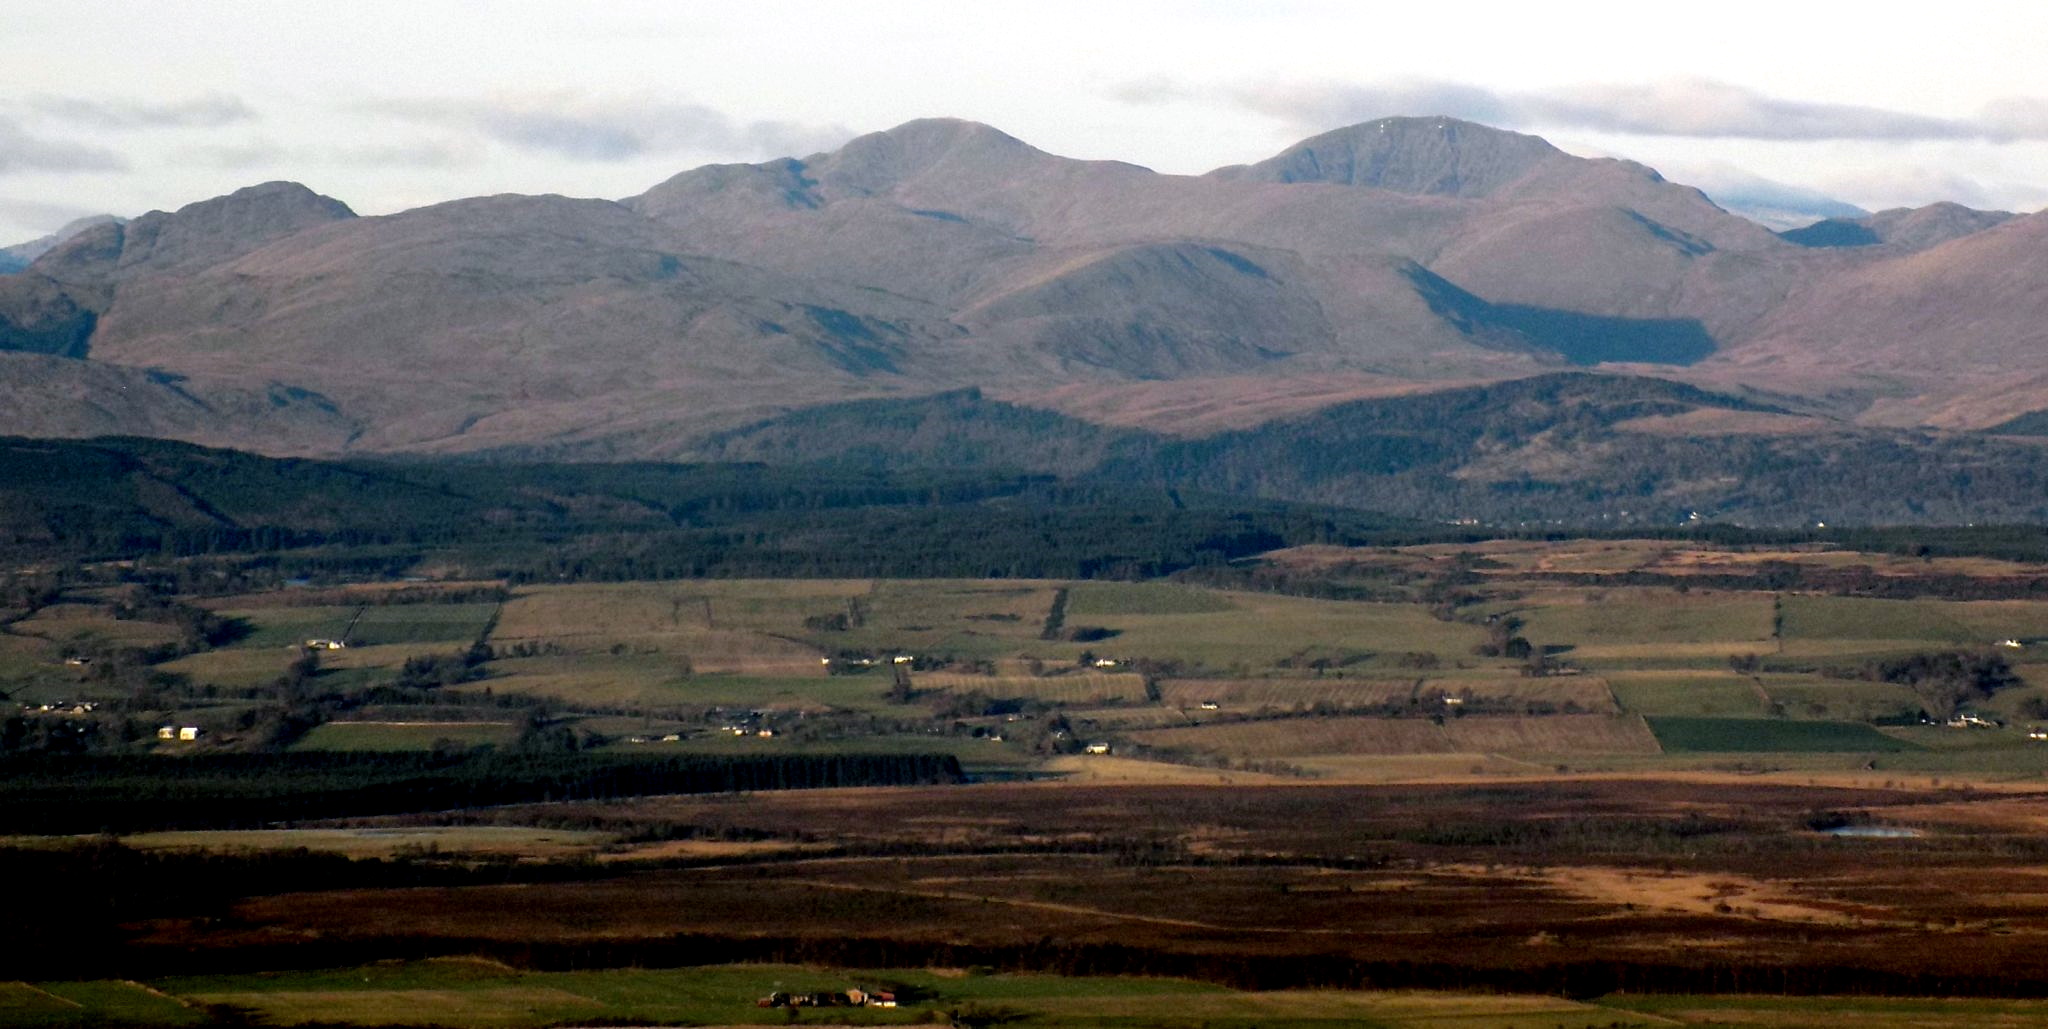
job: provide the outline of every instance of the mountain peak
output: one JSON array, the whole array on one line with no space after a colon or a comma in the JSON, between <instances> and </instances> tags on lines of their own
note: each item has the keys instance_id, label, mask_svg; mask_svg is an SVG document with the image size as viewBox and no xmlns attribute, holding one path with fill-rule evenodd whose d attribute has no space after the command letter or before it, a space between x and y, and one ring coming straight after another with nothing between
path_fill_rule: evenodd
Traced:
<instances>
[{"instance_id":1,"label":"mountain peak","mask_svg":"<svg viewBox=\"0 0 2048 1029\"><path fill-rule=\"evenodd\" d=\"M1446 117L1391 117L1341 128L1307 139L1260 163L1219 169L1211 176L1239 180L1290 183L1324 183L1370 187L1415 194L1478 197L1489 195L1527 174L1538 165L1568 156L1541 138Z\"/></svg>"},{"instance_id":2,"label":"mountain peak","mask_svg":"<svg viewBox=\"0 0 2048 1029\"><path fill-rule=\"evenodd\" d=\"M1781 237L1803 246L1818 248L1888 245L1911 251L1923 250L1995 227L2017 217L2010 212L1977 210L1956 203L1944 201L1917 208L1893 208L1855 218L1832 218L1799 228L1778 233Z\"/></svg>"},{"instance_id":3,"label":"mountain peak","mask_svg":"<svg viewBox=\"0 0 2048 1029\"><path fill-rule=\"evenodd\" d=\"M143 218L163 217L191 224L233 222L273 227L286 222L312 224L355 217L354 212L341 202L317 193L300 183L288 181L271 181L241 188L225 195L185 205L169 216L155 211Z\"/></svg>"},{"instance_id":4,"label":"mountain peak","mask_svg":"<svg viewBox=\"0 0 2048 1029\"><path fill-rule=\"evenodd\" d=\"M226 195L189 204L172 213L153 211L128 224L121 247L120 265L125 269L145 262L154 269L187 264L210 264L244 254L272 240L325 223L353 218L354 214L344 203L317 193L296 182L274 181L242 188Z\"/></svg>"},{"instance_id":5,"label":"mountain peak","mask_svg":"<svg viewBox=\"0 0 2048 1029\"><path fill-rule=\"evenodd\" d=\"M927 118L910 121L891 129L858 137L832 153L813 156L805 162L811 176L832 189L870 195L934 171L951 174L984 172L1046 157L1045 153L989 125L955 118Z\"/></svg>"},{"instance_id":6,"label":"mountain peak","mask_svg":"<svg viewBox=\"0 0 2048 1029\"><path fill-rule=\"evenodd\" d=\"M37 239L0 248L0 274L6 274L26 268L38 258L80 235L103 225L121 225L127 220L110 214L99 214L76 219L67 223L52 233Z\"/></svg>"}]
</instances>

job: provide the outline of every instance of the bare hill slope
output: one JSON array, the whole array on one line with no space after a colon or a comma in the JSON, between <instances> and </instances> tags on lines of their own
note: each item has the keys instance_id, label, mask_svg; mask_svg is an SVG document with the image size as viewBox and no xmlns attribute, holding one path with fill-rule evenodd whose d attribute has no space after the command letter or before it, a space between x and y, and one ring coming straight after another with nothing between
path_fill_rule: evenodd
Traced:
<instances>
[{"instance_id":1,"label":"bare hill slope","mask_svg":"<svg viewBox=\"0 0 2048 1029\"><path fill-rule=\"evenodd\" d=\"M112 425L267 450L477 451L663 457L686 452L709 432L818 403L986 386L1016 396L1088 396L1088 409L1114 407L1118 389L1212 425L1249 423L1201 403L1202 383L1275 382L1239 393L1286 399L1275 411L1352 394L1323 382L1405 389L1522 377L1574 365L1808 394L1815 408L1886 424L1986 425L2048 405L2039 216L2008 221L1957 207L1875 215L1864 226L1883 246L1813 248L1786 240L1633 162L1576 158L1537 138L1443 118L1396 118L1328 132L1258 163L1191 177L1048 154L984 124L929 118L858 138L831 153L694 169L620 202L545 196L486 196L373 218L294 183L273 183L74 235L0 283L0 342L17 392L49 382L37 401L0 408L0 432L74 434ZM1190 380L1188 402L1162 397L1159 383Z\"/></svg>"}]
</instances>

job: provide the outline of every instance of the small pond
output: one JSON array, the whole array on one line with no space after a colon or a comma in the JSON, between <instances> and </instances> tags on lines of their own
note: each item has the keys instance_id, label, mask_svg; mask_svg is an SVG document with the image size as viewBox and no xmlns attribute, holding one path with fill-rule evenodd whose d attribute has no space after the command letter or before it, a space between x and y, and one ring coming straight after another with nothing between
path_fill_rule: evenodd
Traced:
<instances>
[{"instance_id":1,"label":"small pond","mask_svg":"<svg viewBox=\"0 0 2048 1029\"><path fill-rule=\"evenodd\" d=\"M1924 832L1918 829L1888 826L1870 825L1845 825L1823 830L1824 834L1839 837L1862 838L1918 838L1924 836Z\"/></svg>"}]
</instances>

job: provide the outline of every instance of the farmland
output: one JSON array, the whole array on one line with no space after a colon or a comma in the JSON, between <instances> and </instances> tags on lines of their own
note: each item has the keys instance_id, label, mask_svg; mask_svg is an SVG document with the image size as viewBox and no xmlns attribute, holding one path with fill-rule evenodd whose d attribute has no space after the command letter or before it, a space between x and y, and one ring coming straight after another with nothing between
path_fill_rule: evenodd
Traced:
<instances>
[{"instance_id":1,"label":"farmland","mask_svg":"<svg viewBox=\"0 0 2048 1029\"><path fill-rule=\"evenodd\" d=\"M405 576L209 594L128 581L78 582L4 614L0 689L9 695L10 800L62 833L0 846L22 880L74 868L133 884L60 933L0 991L0 1024L303 1022L536 1026L580 1022L782 1022L753 999L778 990L896 983L919 1005L832 1013L834 1023L886 1024L931 1018L1025 1025L1525 1025L2031 1023L2048 988L2039 805L2048 801L2048 636L2047 571L2020 562L1622 540L1298 549L1158 580L820 578L551 582ZM749 792L674 796L662 769ZM64 955L93 954L107 975L67 976ZM1842 826L1911 832L1897 837L1828 837Z\"/></svg>"},{"instance_id":2,"label":"farmland","mask_svg":"<svg viewBox=\"0 0 2048 1029\"><path fill-rule=\"evenodd\" d=\"M621 746L639 723L676 748L730 754L741 736L754 748L877 747L897 753L915 741L1007 768L1092 746L1194 764L1449 754L1595 767L1711 768L1724 755L1774 755L1805 769L1829 754L1845 770L1890 754L1973 769L2048 770L2048 749L2024 734L2048 709L2030 654L2048 638L2048 600L1981 597L2028 581L2032 565L1974 559L1900 560L1825 549L1690 548L1667 542L1594 541L1283 550L1221 578L1194 574L1175 581L780 579L514 585L480 580L368 582L196 598L221 639L193 644L166 619L123 614L136 603L101 587L15 614L0 665L24 697L122 698L106 673L59 657L139 654L161 680L130 722L189 721L216 747L275 745L344 750L513 745L535 723L584 746ZM2011 673L1981 690L1944 698L1879 666L1951 652L1995 655ZM1896 726L1975 713L1967 747L1916 739ZM271 724L262 712L286 682L314 724ZM1786 590L1803 575L1834 587ZM959 744L1001 738L999 749Z\"/></svg>"}]
</instances>

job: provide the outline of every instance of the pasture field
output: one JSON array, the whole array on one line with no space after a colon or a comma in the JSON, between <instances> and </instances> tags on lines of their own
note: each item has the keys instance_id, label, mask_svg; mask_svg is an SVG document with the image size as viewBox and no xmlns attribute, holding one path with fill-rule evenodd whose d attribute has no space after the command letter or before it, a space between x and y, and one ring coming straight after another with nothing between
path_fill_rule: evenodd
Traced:
<instances>
[{"instance_id":1,"label":"pasture field","mask_svg":"<svg viewBox=\"0 0 2048 1029\"><path fill-rule=\"evenodd\" d=\"M1752 677L1727 671L1718 672L1692 669L1672 670L1666 669L1609 673L1609 681L1615 698L1624 710L1649 715L1761 716L1768 714L1769 697Z\"/></svg>"},{"instance_id":2,"label":"pasture field","mask_svg":"<svg viewBox=\"0 0 2048 1029\"><path fill-rule=\"evenodd\" d=\"M1762 688L1779 711L1790 716L1822 720L1861 721L1910 719L1919 713L1921 704L1911 690L1903 686L1880 682L1832 679L1815 676L1767 675L1761 677Z\"/></svg>"},{"instance_id":3,"label":"pasture field","mask_svg":"<svg viewBox=\"0 0 2048 1029\"><path fill-rule=\"evenodd\" d=\"M428 749L444 739L464 748L486 744L505 745L510 743L518 736L518 727L509 722L412 722L336 721L315 727L293 745L298 750L367 751L404 751Z\"/></svg>"},{"instance_id":4,"label":"pasture field","mask_svg":"<svg viewBox=\"0 0 2048 1029\"><path fill-rule=\"evenodd\" d=\"M1558 715L1542 717L1477 716L1445 719L1341 717L1266 720L1140 731L1128 735L1148 747L1213 751L1242 761L1329 755L1388 755L1505 753L1535 755L1588 754L1657 754L1658 744L1638 716Z\"/></svg>"},{"instance_id":5,"label":"pasture field","mask_svg":"<svg viewBox=\"0 0 2048 1029\"><path fill-rule=\"evenodd\" d=\"M1070 617L1080 618L1119 615L1213 614L1234 610L1235 606L1229 598L1212 591L1165 583L1135 583L1087 582L1074 584L1070 589L1067 612Z\"/></svg>"},{"instance_id":6,"label":"pasture field","mask_svg":"<svg viewBox=\"0 0 2048 1029\"><path fill-rule=\"evenodd\" d=\"M1917 714L1920 699L1906 687L1787 671L2037 638L2048 600L1889 599L1721 588L1732 573L1789 564L1850 573L1870 564L1893 576L1927 575L1929 565L1816 550L1744 551L1626 540L1377 549L1306 548L1273 557L1274 564L1344 577L1459 575L1474 591L1459 610L1383 601L1336 600L1163 582L940 580L737 580L530 585L508 590L487 582L293 589L205 601L248 629L237 641L160 664L196 692L259 693L277 688L303 639L349 636L348 649L321 652L313 687L330 696L368 695L414 658L454 661L486 630L493 653L438 695L458 707L546 702L555 718L624 747L594 719L700 719L705 708L762 712L779 737L716 747L795 747L793 718L827 716L835 742L863 721L884 738L916 725L941 749L982 745L950 739L994 727L1020 703L1093 739L1161 746L1198 760L1463 754L1696 762L1690 755L1778 753L1783 757L1900 750L1906 737L1855 727ZM37 637L0 637L0 673L25 700L93 697L95 678L55 666L52 645ZM1459 716L1645 715L1660 720L1661 749L1643 732L1587 735L1583 721L1554 733L1482 733L1461 726ZM2002 732L1964 746L1949 739L1903 750L1914 761L2026 769L2023 733ZM2040 719L2048 666L2024 664L2028 648L2006 648L2027 684L1969 704L2018 727ZM1575 675L1530 675L1517 658L1485 655L1492 614L1522 619L1516 630ZM440 735L346 726L317 730L298 745L319 748L430 746ZM51 604L21 622L25 627L118 626L97 603ZM1587 584L1587 576L1654 573L1720 576L1711 587ZM1445 716L1445 725L1317 723L1323 715ZM440 593L449 602L381 603L378 588ZM1079 742L1029 729L1041 761ZM897 654L917 656L908 697L892 686ZM1751 654L1778 670L1738 675L1730 662ZM858 656L882 661L864 674L827 674ZM1283 713L1320 716L1253 725L1225 719ZM438 722L451 714L397 711L376 719ZM1083 656L1116 659L1115 669L1075 668ZM1793 729L1723 724L1728 718L1793 724ZM1050 640L1044 630L1061 594L1065 599ZM487 732L458 742L503 742Z\"/></svg>"},{"instance_id":7,"label":"pasture field","mask_svg":"<svg viewBox=\"0 0 2048 1029\"><path fill-rule=\"evenodd\" d=\"M1173 679L1160 682L1161 702L1170 707L1199 710L1202 703L1215 702L1222 710L1253 711L1264 709L1295 710L1324 705L1340 710L1381 707L1424 706L1433 711L1445 709L1444 697L1456 698L1465 703L1495 705L1511 709L1537 708L1556 711L1613 713L1617 706L1605 679L1587 676L1535 678L1440 678L1432 671L1407 678L1354 678L1338 675L1304 679Z\"/></svg>"},{"instance_id":8,"label":"pasture field","mask_svg":"<svg viewBox=\"0 0 2048 1029\"><path fill-rule=\"evenodd\" d=\"M1162 703L1169 707L1199 710L1201 704L1212 702L1227 710L1245 711L1269 708L1286 710L1309 707L1319 703L1342 709L1406 704L1418 695L1418 678L1391 679L1339 677L1333 676L1319 679L1170 679L1159 684Z\"/></svg>"},{"instance_id":9,"label":"pasture field","mask_svg":"<svg viewBox=\"0 0 2048 1029\"><path fill-rule=\"evenodd\" d=\"M283 675L300 653L296 648L276 647L263 649L247 648L228 648L200 652L166 662L159 666L166 671L187 676L194 682L232 688L253 687L274 681Z\"/></svg>"},{"instance_id":10,"label":"pasture field","mask_svg":"<svg viewBox=\"0 0 2048 1029\"><path fill-rule=\"evenodd\" d=\"M1046 643L1037 649L1070 661L1086 650L1120 659L1145 658L1221 670L1263 670L1284 667L1284 663L1325 658L1337 662L1368 655L1381 667L1393 667L1407 653L1429 653L1447 665L1471 657L1472 648L1484 640L1484 632L1475 625L1438 621L1419 605L1331 601L1267 594L1219 593L1232 606L1224 610L1158 614L1110 613L1088 616L1086 623L1114 631L1112 638L1088 643Z\"/></svg>"},{"instance_id":11,"label":"pasture field","mask_svg":"<svg viewBox=\"0 0 2048 1029\"><path fill-rule=\"evenodd\" d=\"M280 606L222 607L215 612L222 617L241 621L249 627L249 633L231 645L248 649L275 649L303 645L307 639L342 639L362 607L354 605Z\"/></svg>"},{"instance_id":12,"label":"pasture field","mask_svg":"<svg viewBox=\"0 0 2048 1029\"><path fill-rule=\"evenodd\" d=\"M1103 731L1199 725L1203 720L1205 712L1155 705L1133 706L1067 708L1065 714L1074 725Z\"/></svg>"},{"instance_id":13,"label":"pasture field","mask_svg":"<svg viewBox=\"0 0 2048 1029\"><path fill-rule=\"evenodd\" d=\"M0 981L0 1025L67 1027L109 1026L166 1027L201 1026L213 1021L192 1003L163 993L141 983L107 980L34 983Z\"/></svg>"},{"instance_id":14,"label":"pasture field","mask_svg":"<svg viewBox=\"0 0 2048 1029\"><path fill-rule=\"evenodd\" d=\"M57 647L48 641L36 637L0 635L0 689L9 693L9 698L21 703L46 702L68 699L98 699L119 695L107 691L106 687L98 688L76 669L61 665Z\"/></svg>"},{"instance_id":15,"label":"pasture field","mask_svg":"<svg viewBox=\"0 0 2048 1029\"><path fill-rule=\"evenodd\" d=\"M1220 1029L1348 1026L1563 1029L1676 1025L1785 1026L1871 1026L1880 1029L1959 1029L2048 1023L2048 1001L1620 994L1585 1000L1533 995L1444 991L1242 991L1188 980L1019 974L947 975L921 969L848 970L769 964L573 972L528 972L485 960L452 958L266 975L183 978L144 983L109 981L0 983L0 1020L9 1025L173 1027L206 1024L203 1005L228 1005L280 1026L304 1022L353 1025L433 1024L518 1027L611 1020L633 1024L784 1024L786 1011L757 1008L752 999L773 992L836 992L884 983L913 999L897 1009L830 1009L805 1012L844 1025L913 1024L930 1020L928 1012L986 1012L1008 1026L1175 1027L1193 1021Z\"/></svg>"},{"instance_id":16,"label":"pasture field","mask_svg":"<svg viewBox=\"0 0 2048 1029\"><path fill-rule=\"evenodd\" d=\"M16 635L39 637L57 643L101 643L119 646L147 647L172 642L178 637L172 626L147 621L116 619L107 608L95 604L59 603L41 608L32 615L12 623L9 630Z\"/></svg>"},{"instance_id":17,"label":"pasture field","mask_svg":"<svg viewBox=\"0 0 2048 1029\"><path fill-rule=\"evenodd\" d=\"M2038 575L2039 565L1980 556L1916 556L1848 550L1826 545L1718 547L1666 540L1597 540L1547 541L1500 540L1458 544L1439 544L1402 548L1391 553L1443 561L1465 552L1481 556L1492 564L1481 569L1490 576L1509 578L1534 572L1615 574L1641 571L1675 575L1743 574L1774 565L1829 571L1866 570L1874 576L1893 578L1928 576L1970 578ZM1278 553L1281 560L1319 560L1325 563L1352 559L1356 552L1334 547L1304 547Z\"/></svg>"},{"instance_id":18,"label":"pasture field","mask_svg":"<svg viewBox=\"0 0 2048 1029\"><path fill-rule=\"evenodd\" d=\"M304 849L357 857L386 857L423 850L460 855L504 855L535 860L566 858L593 853L612 839L601 832L480 825L274 829L264 830L172 831L130 834L122 837L123 844L142 850L271 851Z\"/></svg>"},{"instance_id":19,"label":"pasture field","mask_svg":"<svg viewBox=\"0 0 2048 1029\"><path fill-rule=\"evenodd\" d=\"M1790 595L1784 600L1785 630L1789 653L1791 641L1881 641L1879 647L1893 645L1895 641L1924 641L1929 644L1983 647L2008 639L2048 638L2048 603L2037 601L1980 601L1892 600L1858 597Z\"/></svg>"},{"instance_id":20,"label":"pasture field","mask_svg":"<svg viewBox=\"0 0 2048 1029\"><path fill-rule=\"evenodd\" d=\"M450 641L458 648L477 641L499 608L496 603L460 603L456 604L416 604L373 606L365 607L351 632L349 642L353 646L368 646Z\"/></svg>"},{"instance_id":21,"label":"pasture field","mask_svg":"<svg viewBox=\"0 0 2048 1029\"><path fill-rule=\"evenodd\" d=\"M1036 765L1041 758L1015 745L1014 741L936 733L874 733L855 736L817 737L801 732L780 733L772 738L712 731L695 735L675 743L627 744L613 750L629 747L636 753L665 754L672 752L721 756L738 755L944 754L956 757L971 775L988 769L1017 769Z\"/></svg>"},{"instance_id":22,"label":"pasture field","mask_svg":"<svg viewBox=\"0 0 2048 1029\"><path fill-rule=\"evenodd\" d=\"M1667 752L1716 752L1739 753L1806 752L1885 753L1919 749L1916 745L1879 732L1867 724L1836 721L1801 721L1767 718L1722 718L1675 716L1657 716L1647 719L1659 743Z\"/></svg>"},{"instance_id":23,"label":"pasture field","mask_svg":"<svg viewBox=\"0 0 2048 1029\"><path fill-rule=\"evenodd\" d=\"M849 970L774 964L569 972L531 972L480 959L451 958L266 975L181 978L147 983L12 983L0 989L0 1019L17 1012L52 1020L11 1024L77 1025L118 1015L137 1026L199 1024L201 1006L226 1005L278 1026L313 1022L355 1025L412 1024L524 1027L562 1023L779 1025L791 1020L788 1010L756 1007L754 1000L770 993L827 993L885 984L907 999L899 1008L809 1009L797 1020L843 1025L915 1025L949 1013L1016 1026L1149 1027L1198 1023L1222 1029L1356 1025L1474 1029L1573 1027L1588 1024L1644 1025L1627 1008L1552 997L1430 991L1240 990L1182 979L1006 973L950 974L922 969ZM1865 1011L1885 1011L1878 1001L1858 1006ZM1980 1003L1969 1010L1988 1012L2003 1009Z\"/></svg>"},{"instance_id":24,"label":"pasture field","mask_svg":"<svg viewBox=\"0 0 2048 1029\"><path fill-rule=\"evenodd\" d=\"M1032 581L917 580L877 582L856 608L822 608L815 614L850 614L846 629L807 630L804 637L822 649L941 655L952 660L997 659L1027 650L1037 641L1055 594L1054 585Z\"/></svg>"},{"instance_id":25,"label":"pasture field","mask_svg":"<svg viewBox=\"0 0 2048 1029\"><path fill-rule=\"evenodd\" d=\"M318 664L323 671L351 671L373 669L397 670L410 658L460 654L468 649L473 641L452 639L370 645L350 645L340 650L325 650L315 653ZM291 650L286 654L296 656Z\"/></svg>"},{"instance_id":26,"label":"pasture field","mask_svg":"<svg viewBox=\"0 0 2048 1029\"><path fill-rule=\"evenodd\" d=\"M490 640L494 644L543 643L572 653L604 653L614 650L687 654L700 663L748 660L771 663L789 658L789 648L774 646L781 637L804 633L806 617L844 612L848 601L868 595L873 585L866 580L733 580L520 587L501 610Z\"/></svg>"},{"instance_id":27,"label":"pasture field","mask_svg":"<svg viewBox=\"0 0 2048 1029\"><path fill-rule=\"evenodd\" d=\"M983 675L946 672L913 673L911 680L914 688L964 693L977 691L996 698L1028 698L1075 706L1084 706L1115 702L1144 702L1146 698L1143 677L1133 673L1075 672L1041 676L1019 675ZM884 682L885 671L872 677Z\"/></svg>"},{"instance_id":28,"label":"pasture field","mask_svg":"<svg viewBox=\"0 0 2048 1029\"><path fill-rule=\"evenodd\" d=\"M742 674L694 674L690 667L668 654L580 655L503 659L489 663L490 676L452 688L461 695L508 694L550 699L566 705L609 710L666 710L689 707L738 707L814 710L837 708L864 710L884 708L890 683L885 674L827 676L804 665L804 675Z\"/></svg>"},{"instance_id":29,"label":"pasture field","mask_svg":"<svg viewBox=\"0 0 2048 1029\"><path fill-rule=\"evenodd\" d=\"M1874 1029L1968 1029L1981 1026L2008 1027L2048 1024L2048 1002L2033 1000L1955 1000L1899 998L1659 995L1629 995L1603 997L1595 1003L1619 1012L1675 1022L1682 1025L1751 1026L1870 1027Z\"/></svg>"},{"instance_id":30,"label":"pasture field","mask_svg":"<svg viewBox=\"0 0 2048 1029\"><path fill-rule=\"evenodd\" d=\"M1882 599L1859 597L1793 595L1783 597L1783 632L1790 654L1792 641L1876 641L1872 649L1881 649L1895 641L1923 641L1935 644L1987 644L1993 641L1971 622L1990 620L1981 617L1970 619L1961 614L1972 605L1958 602Z\"/></svg>"},{"instance_id":31,"label":"pasture field","mask_svg":"<svg viewBox=\"0 0 2048 1029\"><path fill-rule=\"evenodd\" d=\"M1525 635L1539 643L1572 643L1585 656L1601 653L1635 656L1671 652L1670 645L1695 645L1685 652L1725 654L1771 650L1773 609L1770 595L1700 591L1679 594L1667 589L1618 588L1547 591L1531 597L1518 612L1526 620Z\"/></svg>"}]
</instances>

